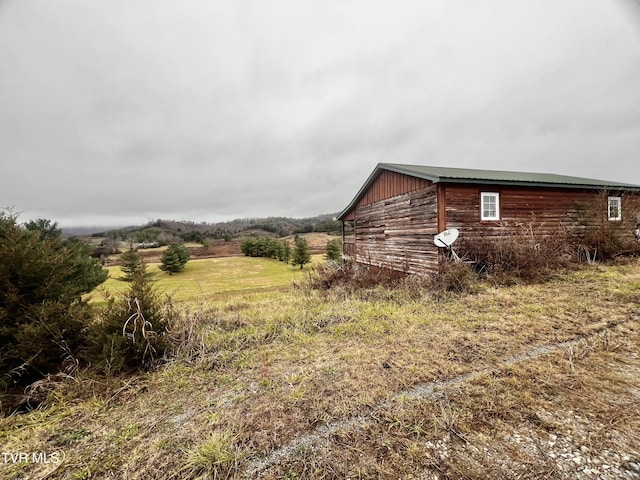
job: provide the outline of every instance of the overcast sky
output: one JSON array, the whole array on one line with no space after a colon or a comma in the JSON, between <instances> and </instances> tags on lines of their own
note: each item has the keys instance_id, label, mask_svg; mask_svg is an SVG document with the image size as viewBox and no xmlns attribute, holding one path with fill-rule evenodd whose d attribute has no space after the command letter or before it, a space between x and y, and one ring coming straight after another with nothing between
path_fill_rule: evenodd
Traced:
<instances>
[{"instance_id":1,"label":"overcast sky","mask_svg":"<svg viewBox=\"0 0 640 480\"><path fill-rule=\"evenodd\" d=\"M303 217L339 211L346 206L378 162L557 173L640 184L640 18L630 2L607 0L267 0L219 1L117 0L0 0L0 207L13 207L22 220L43 217L67 226L132 224L159 218L213 222L242 217L281 216Z\"/></svg>"}]
</instances>

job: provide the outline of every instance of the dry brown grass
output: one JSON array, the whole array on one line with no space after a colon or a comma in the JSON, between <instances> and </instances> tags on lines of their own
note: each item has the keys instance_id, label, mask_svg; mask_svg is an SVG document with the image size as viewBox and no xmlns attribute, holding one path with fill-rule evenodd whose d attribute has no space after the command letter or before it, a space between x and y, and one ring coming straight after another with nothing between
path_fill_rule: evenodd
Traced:
<instances>
[{"instance_id":1,"label":"dry brown grass","mask_svg":"<svg viewBox=\"0 0 640 480\"><path fill-rule=\"evenodd\" d=\"M552 235L542 234L539 223L533 215L528 223L513 222L500 224L490 231L466 235L458 242L457 249L466 261L472 261L477 272L500 284L509 284L521 281L532 282L546 280L555 272L568 267L574 259L576 250L575 243L564 229Z\"/></svg>"},{"instance_id":2,"label":"dry brown grass","mask_svg":"<svg viewBox=\"0 0 640 480\"><path fill-rule=\"evenodd\" d=\"M550 434L593 452L638 452L636 431L640 431L638 305L640 301L640 263L632 262L624 265L595 267L575 272L540 285L522 285L499 289L484 286L477 295L435 297L428 291L374 287L353 294L345 291L299 291L244 296L211 304L174 331L185 347L162 370L125 379L93 380L85 375L64 383L50 393L48 405L31 413L0 419L0 444L3 452L63 450L66 458L60 465L0 465L1 478L115 478L231 478L261 475L265 478L527 478L571 478L550 455ZM582 342L554 351L543 347L582 338Z\"/></svg>"},{"instance_id":3,"label":"dry brown grass","mask_svg":"<svg viewBox=\"0 0 640 480\"><path fill-rule=\"evenodd\" d=\"M618 327L572 346L538 358L526 360L483 372L460 384L442 386L427 398L409 399L389 404L359 428L337 433L309 456L295 455L270 470L275 477L303 469L312 460L315 469L326 478L366 477L454 478L575 478L588 465L604 474L601 460L597 465L592 459L604 458L612 466L616 454L637 460L639 455L638 430L640 414L639 384L640 364L636 353L639 348L637 323L632 326ZM558 458L558 450L568 456L565 462ZM582 458L580 465L571 460L578 455Z\"/></svg>"}]
</instances>

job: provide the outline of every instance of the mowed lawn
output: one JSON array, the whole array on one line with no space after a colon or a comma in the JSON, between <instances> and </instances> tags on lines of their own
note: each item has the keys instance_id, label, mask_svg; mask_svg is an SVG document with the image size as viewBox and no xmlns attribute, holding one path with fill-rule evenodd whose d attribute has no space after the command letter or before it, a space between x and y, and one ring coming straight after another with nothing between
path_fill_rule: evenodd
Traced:
<instances>
[{"instance_id":1,"label":"mowed lawn","mask_svg":"<svg viewBox=\"0 0 640 480\"><path fill-rule=\"evenodd\" d=\"M293 266L273 259L249 257L234 257L199 259L189 261L183 271L170 275L160 270L159 263L148 264L148 270L160 291L170 295L174 301L197 303L211 299L217 299L232 295L270 291L290 288L294 280L301 279L316 264L322 261L323 255L314 255L311 265L307 265L301 270L299 266ZM97 304L103 303L105 290L114 296L127 290L128 283L121 280L123 275L119 266L108 267L109 279L90 295L90 302Z\"/></svg>"}]
</instances>

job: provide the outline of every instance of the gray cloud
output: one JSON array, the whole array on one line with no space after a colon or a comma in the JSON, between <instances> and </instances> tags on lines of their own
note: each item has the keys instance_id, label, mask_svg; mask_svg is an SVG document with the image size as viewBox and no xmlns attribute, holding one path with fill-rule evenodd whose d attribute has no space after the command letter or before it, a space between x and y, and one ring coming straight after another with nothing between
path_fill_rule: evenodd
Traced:
<instances>
[{"instance_id":1,"label":"gray cloud","mask_svg":"<svg viewBox=\"0 0 640 480\"><path fill-rule=\"evenodd\" d=\"M305 216L342 209L379 161L464 167L542 171L640 183L640 89L640 17L632 14L629 2L607 3L590 0L563 0L556 2L489 0L481 2L409 1L298 2L293 0L224 2L193 1L109 2L71 0L20 2L16 0L0 3L0 203L24 211L24 217L42 216L68 224L126 223L162 217L209 221L264 215Z\"/></svg>"}]
</instances>

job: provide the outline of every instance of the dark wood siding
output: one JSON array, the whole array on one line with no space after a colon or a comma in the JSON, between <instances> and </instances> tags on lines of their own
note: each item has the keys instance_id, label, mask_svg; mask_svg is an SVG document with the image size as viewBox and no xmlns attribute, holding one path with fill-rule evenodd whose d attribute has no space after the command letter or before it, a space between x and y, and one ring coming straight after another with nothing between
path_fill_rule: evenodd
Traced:
<instances>
[{"instance_id":1,"label":"dark wood siding","mask_svg":"<svg viewBox=\"0 0 640 480\"><path fill-rule=\"evenodd\" d=\"M553 188L537 188L466 185L455 185L451 184L446 186L445 194L446 208L446 228L458 228L462 234L481 232L488 235L504 226L513 226L517 224L532 225L540 235L549 235L563 228L570 234L577 234L597 218L592 214L586 215L585 211L600 212L602 219L607 217L607 195L623 197L623 219L620 223L621 228L626 228L632 235L638 213L640 213L640 196L636 194L607 193L596 191ZM480 192L496 192L500 194L500 221L481 221L480 216Z\"/></svg>"},{"instance_id":2,"label":"dark wood siding","mask_svg":"<svg viewBox=\"0 0 640 480\"><path fill-rule=\"evenodd\" d=\"M436 186L434 185L379 201L355 207L355 236L356 262L411 273L424 273L436 268L438 260L438 251L433 242L433 237L437 232L437 205Z\"/></svg>"},{"instance_id":3,"label":"dark wood siding","mask_svg":"<svg viewBox=\"0 0 640 480\"><path fill-rule=\"evenodd\" d=\"M437 217L438 232L446 230L447 221L446 220L446 184L437 184L437 211L438 219Z\"/></svg>"},{"instance_id":4,"label":"dark wood siding","mask_svg":"<svg viewBox=\"0 0 640 480\"><path fill-rule=\"evenodd\" d=\"M366 205L388 199L404 193L418 190L427 186L432 182L422 179L399 173L383 170L380 174L367 190L357 204L356 207Z\"/></svg>"},{"instance_id":5,"label":"dark wood siding","mask_svg":"<svg viewBox=\"0 0 640 480\"><path fill-rule=\"evenodd\" d=\"M569 236L579 234L591 225L607 220L607 193L594 190L579 190L566 188L534 187L519 187L446 183L433 184L429 181L389 171L382 171L369 187L344 219L354 221L354 236L345 241L345 252L360 263L417 274L436 270L440 258L438 250L433 243L433 236L444 229L458 228L462 236L471 234L502 235L505 227L532 226L536 235L550 235L559 231L566 231ZM616 226L632 239L636 223L640 218L640 193L612 193L608 195L622 197L623 219ZM480 217L480 192L499 192L500 221L482 221Z\"/></svg>"},{"instance_id":6,"label":"dark wood siding","mask_svg":"<svg viewBox=\"0 0 640 480\"><path fill-rule=\"evenodd\" d=\"M343 216L343 220L355 220L355 210L359 207L377 202L403 194L421 189L432 184L430 181L407 175L389 171L384 169L362 195L352 210Z\"/></svg>"}]
</instances>

